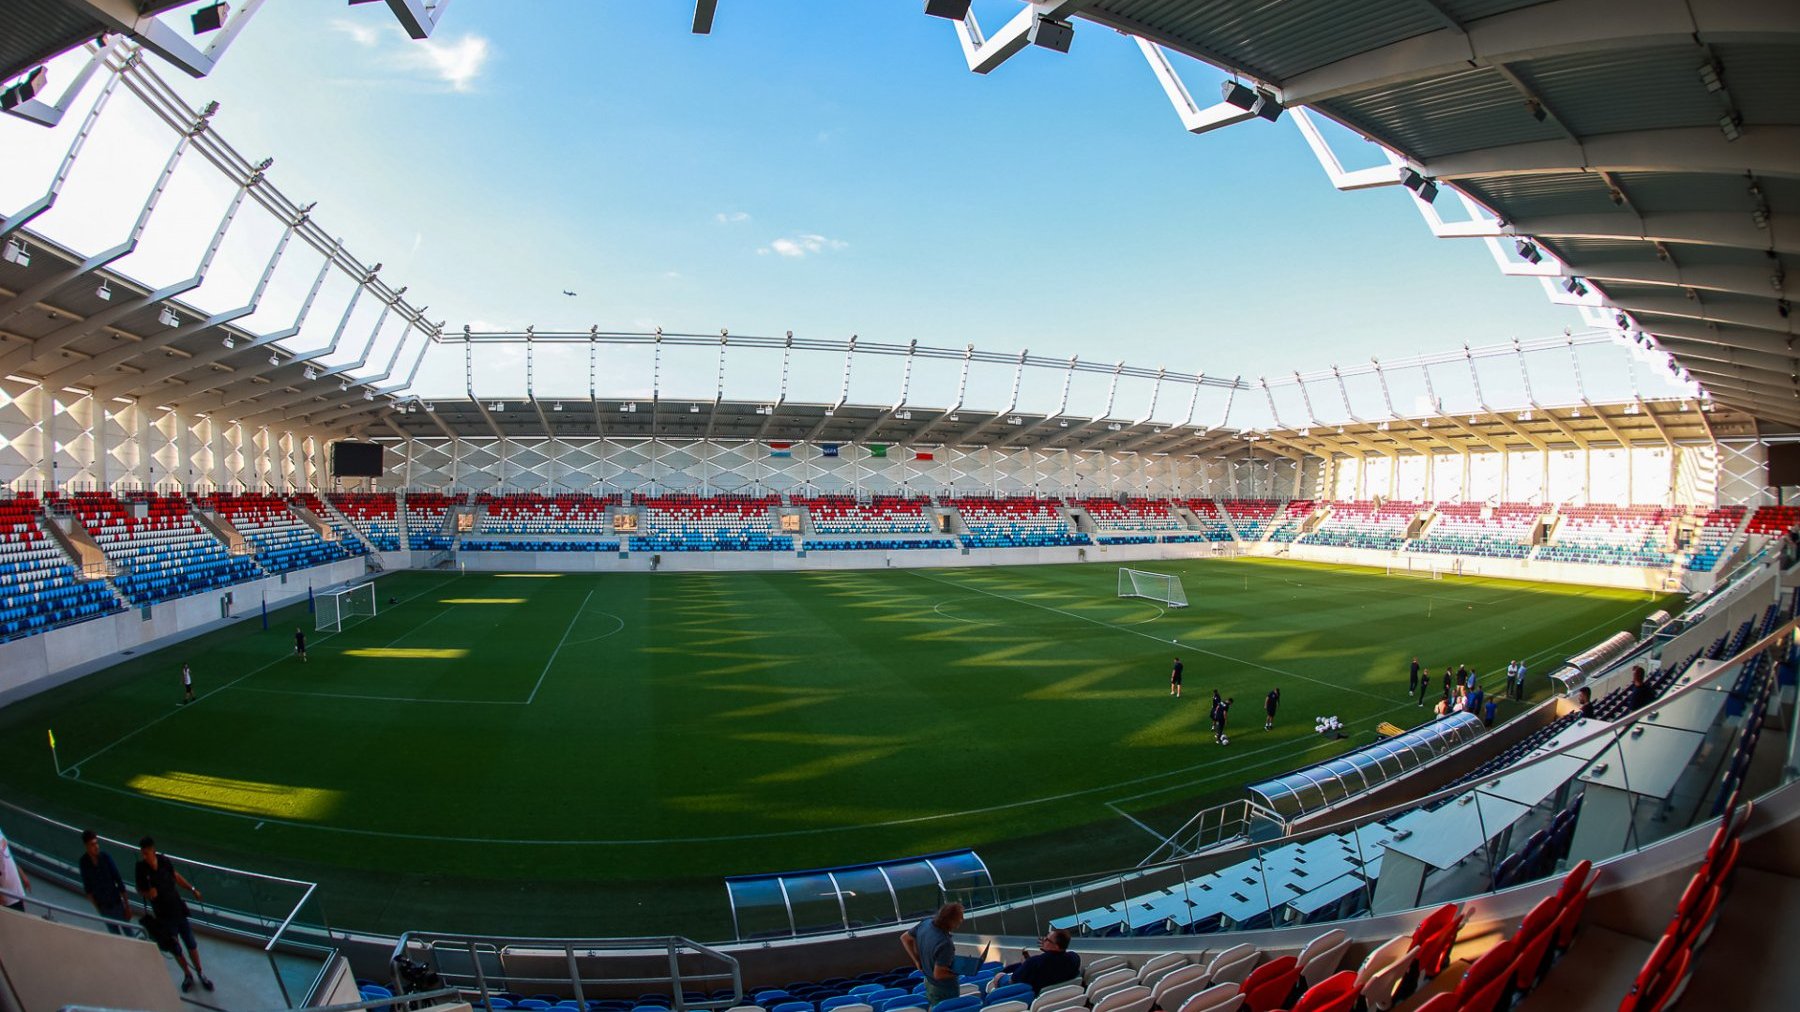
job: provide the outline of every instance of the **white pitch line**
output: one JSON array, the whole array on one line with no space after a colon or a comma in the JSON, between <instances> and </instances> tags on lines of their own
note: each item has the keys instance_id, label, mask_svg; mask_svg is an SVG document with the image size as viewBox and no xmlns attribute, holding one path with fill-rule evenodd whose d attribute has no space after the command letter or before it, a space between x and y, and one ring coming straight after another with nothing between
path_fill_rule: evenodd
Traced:
<instances>
[{"instance_id":1,"label":"white pitch line","mask_svg":"<svg viewBox=\"0 0 1800 1012\"><path fill-rule=\"evenodd\" d=\"M265 688L246 686L238 691L258 693L322 698L431 704L498 705L526 705L522 702L514 700L476 700L372 695Z\"/></svg>"},{"instance_id":2,"label":"white pitch line","mask_svg":"<svg viewBox=\"0 0 1800 1012\"><path fill-rule=\"evenodd\" d=\"M554 663L562 648L592 596L591 588L584 597L583 601L571 618L565 631L544 667L539 678L524 703L528 706L532 703L551 667Z\"/></svg>"},{"instance_id":3,"label":"white pitch line","mask_svg":"<svg viewBox=\"0 0 1800 1012\"><path fill-rule=\"evenodd\" d=\"M222 685L201 694L192 702L154 719L129 732L93 753L63 769L63 774L78 773L81 766L149 728L192 707L289 658L287 654L282 655ZM399 601L403 604L429 593L440 591L442 587L461 579L461 575L439 585L423 590ZM315 638L314 643L321 642L341 633L342 629Z\"/></svg>"}]
</instances>

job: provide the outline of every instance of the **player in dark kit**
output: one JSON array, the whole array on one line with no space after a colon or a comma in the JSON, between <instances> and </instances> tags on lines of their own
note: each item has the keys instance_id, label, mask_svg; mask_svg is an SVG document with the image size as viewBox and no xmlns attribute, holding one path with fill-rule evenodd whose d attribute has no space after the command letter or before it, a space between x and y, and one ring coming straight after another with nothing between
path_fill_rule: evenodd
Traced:
<instances>
[{"instance_id":1,"label":"player in dark kit","mask_svg":"<svg viewBox=\"0 0 1800 1012\"><path fill-rule=\"evenodd\" d=\"M295 655L304 662L308 661L306 642L303 630L297 627L294 634L295 650Z\"/></svg>"},{"instance_id":2,"label":"player in dark kit","mask_svg":"<svg viewBox=\"0 0 1800 1012\"><path fill-rule=\"evenodd\" d=\"M1180 698L1182 693L1183 675L1183 664L1177 656L1173 662L1170 678L1170 692L1175 698Z\"/></svg>"},{"instance_id":3,"label":"player in dark kit","mask_svg":"<svg viewBox=\"0 0 1800 1012\"><path fill-rule=\"evenodd\" d=\"M1265 701L1265 730L1272 729L1280 698L1280 690L1276 688L1271 690L1267 695Z\"/></svg>"}]
</instances>

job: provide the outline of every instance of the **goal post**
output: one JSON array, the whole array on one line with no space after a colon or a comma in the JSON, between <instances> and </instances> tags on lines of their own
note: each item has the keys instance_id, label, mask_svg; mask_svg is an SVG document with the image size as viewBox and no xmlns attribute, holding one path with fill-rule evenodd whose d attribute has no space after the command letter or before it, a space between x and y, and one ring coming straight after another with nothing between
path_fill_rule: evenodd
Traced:
<instances>
[{"instance_id":1,"label":"goal post","mask_svg":"<svg viewBox=\"0 0 1800 1012\"><path fill-rule=\"evenodd\" d=\"M358 617L374 617L377 610L373 583L365 583L315 597L316 631L341 631L346 622Z\"/></svg>"},{"instance_id":2,"label":"goal post","mask_svg":"<svg viewBox=\"0 0 1800 1012\"><path fill-rule=\"evenodd\" d=\"M1118 571L1118 598L1142 598L1159 602L1173 608L1187 607L1188 602L1183 585L1178 576L1137 570L1121 567Z\"/></svg>"},{"instance_id":3,"label":"goal post","mask_svg":"<svg viewBox=\"0 0 1800 1012\"><path fill-rule=\"evenodd\" d=\"M1450 561L1439 557L1423 558L1407 555L1390 559L1387 568L1387 575L1437 580L1443 579L1445 570L1451 565ZM1456 571L1460 572L1460 560L1455 560Z\"/></svg>"}]
</instances>

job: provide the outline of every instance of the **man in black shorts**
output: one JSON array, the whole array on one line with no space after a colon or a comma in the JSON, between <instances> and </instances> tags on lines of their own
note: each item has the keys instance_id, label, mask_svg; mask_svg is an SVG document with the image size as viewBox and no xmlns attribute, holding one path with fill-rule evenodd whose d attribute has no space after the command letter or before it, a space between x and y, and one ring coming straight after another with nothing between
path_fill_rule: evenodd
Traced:
<instances>
[{"instance_id":1,"label":"man in black shorts","mask_svg":"<svg viewBox=\"0 0 1800 1012\"><path fill-rule=\"evenodd\" d=\"M1216 744L1228 744L1225 730L1228 711L1232 701L1228 699L1220 699L1216 689L1214 695L1215 701L1211 716Z\"/></svg>"},{"instance_id":2,"label":"man in black shorts","mask_svg":"<svg viewBox=\"0 0 1800 1012\"><path fill-rule=\"evenodd\" d=\"M1409 689L1408 696L1412 696L1417 693L1420 676L1420 664L1416 656L1412 659L1410 667Z\"/></svg>"},{"instance_id":3,"label":"man in black shorts","mask_svg":"<svg viewBox=\"0 0 1800 1012\"><path fill-rule=\"evenodd\" d=\"M1179 699L1182 693L1183 667L1182 663L1178 657L1174 659L1170 679L1170 694Z\"/></svg>"},{"instance_id":4,"label":"man in black shorts","mask_svg":"<svg viewBox=\"0 0 1800 1012\"><path fill-rule=\"evenodd\" d=\"M214 990L214 984L204 973L188 916L188 907L177 890L184 888L198 901L202 893L180 874L171 860L157 851L153 839L146 835L140 842L140 859L136 865L136 881L141 900L150 912L159 946L172 953L185 973L181 988L183 992L192 990L197 975L200 984L208 991ZM177 944L178 940L186 946L185 958Z\"/></svg>"},{"instance_id":5,"label":"man in black shorts","mask_svg":"<svg viewBox=\"0 0 1800 1012\"><path fill-rule=\"evenodd\" d=\"M1280 697L1280 692L1277 688L1271 690L1267 695L1265 701L1265 730L1272 729Z\"/></svg>"},{"instance_id":6,"label":"man in black shorts","mask_svg":"<svg viewBox=\"0 0 1800 1012\"><path fill-rule=\"evenodd\" d=\"M297 626L294 634L295 648L295 653L298 658L304 662L307 662L307 651L305 638L303 630Z\"/></svg>"}]
</instances>

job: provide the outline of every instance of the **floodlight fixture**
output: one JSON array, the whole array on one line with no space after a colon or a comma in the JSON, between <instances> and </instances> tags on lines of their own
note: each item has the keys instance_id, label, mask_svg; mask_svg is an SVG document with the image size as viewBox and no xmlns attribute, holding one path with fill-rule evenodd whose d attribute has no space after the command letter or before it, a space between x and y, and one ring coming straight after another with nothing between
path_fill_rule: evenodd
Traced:
<instances>
[{"instance_id":1,"label":"floodlight fixture","mask_svg":"<svg viewBox=\"0 0 1800 1012\"><path fill-rule=\"evenodd\" d=\"M690 404L689 413L692 414L696 414L701 413L701 407L697 404Z\"/></svg>"},{"instance_id":2,"label":"floodlight fixture","mask_svg":"<svg viewBox=\"0 0 1800 1012\"><path fill-rule=\"evenodd\" d=\"M179 315L172 309L165 306L159 311L158 320L163 326L172 328L180 325L181 319Z\"/></svg>"},{"instance_id":3,"label":"floodlight fixture","mask_svg":"<svg viewBox=\"0 0 1800 1012\"><path fill-rule=\"evenodd\" d=\"M1734 142L1742 136L1742 116L1735 111L1729 111L1719 119L1718 124L1727 141Z\"/></svg>"},{"instance_id":4,"label":"floodlight fixture","mask_svg":"<svg viewBox=\"0 0 1800 1012\"><path fill-rule=\"evenodd\" d=\"M1123 426L1118 422L1113 422L1108 425L1108 431L1121 431Z\"/></svg>"},{"instance_id":5,"label":"floodlight fixture","mask_svg":"<svg viewBox=\"0 0 1800 1012\"><path fill-rule=\"evenodd\" d=\"M103 279L100 283L95 292L96 297L104 301L111 301L113 293L108 282Z\"/></svg>"},{"instance_id":6,"label":"floodlight fixture","mask_svg":"<svg viewBox=\"0 0 1800 1012\"><path fill-rule=\"evenodd\" d=\"M1525 104L1527 109L1537 122L1544 122L1547 118L1548 113L1541 102L1535 99L1528 99Z\"/></svg>"},{"instance_id":7,"label":"floodlight fixture","mask_svg":"<svg viewBox=\"0 0 1800 1012\"><path fill-rule=\"evenodd\" d=\"M965 19L971 6L971 0L925 0L924 11L925 15L956 21L961 21Z\"/></svg>"},{"instance_id":8,"label":"floodlight fixture","mask_svg":"<svg viewBox=\"0 0 1800 1012\"><path fill-rule=\"evenodd\" d=\"M552 407L553 412L560 412L564 410L562 402L559 401L554 403Z\"/></svg>"},{"instance_id":9,"label":"floodlight fixture","mask_svg":"<svg viewBox=\"0 0 1800 1012\"><path fill-rule=\"evenodd\" d=\"M424 402L424 409L426 413L435 413L435 402Z\"/></svg>"},{"instance_id":10,"label":"floodlight fixture","mask_svg":"<svg viewBox=\"0 0 1800 1012\"><path fill-rule=\"evenodd\" d=\"M30 250L22 239L15 237L8 241L0 255L7 262L13 263L21 267L29 267L31 261Z\"/></svg>"},{"instance_id":11,"label":"floodlight fixture","mask_svg":"<svg viewBox=\"0 0 1800 1012\"><path fill-rule=\"evenodd\" d=\"M1438 188L1434 180L1423 175L1413 168L1408 167L1402 171L1400 181L1408 189L1414 191L1419 198L1427 203L1434 202L1438 192Z\"/></svg>"},{"instance_id":12,"label":"floodlight fixture","mask_svg":"<svg viewBox=\"0 0 1800 1012\"><path fill-rule=\"evenodd\" d=\"M1275 121L1279 116L1283 108L1281 101L1271 92L1246 85L1236 80L1227 80L1221 83L1221 97L1223 102L1244 110L1269 121Z\"/></svg>"},{"instance_id":13,"label":"floodlight fixture","mask_svg":"<svg viewBox=\"0 0 1800 1012\"><path fill-rule=\"evenodd\" d=\"M1067 420L1060 420L1059 423L1059 427L1065 429L1069 427L1069 424Z\"/></svg>"},{"instance_id":14,"label":"floodlight fixture","mask_svg":"<svg viewBox=\"0 0 1800 1012\"><path fill-rule=\"evenodd\" d=\"M1707 91L1717 93L1724 89L1724 83L1722 79L1722 67L1715 59L1709 59L1698 68L1698 74Z\"/></svg>"},{"instance_id":15,"label":"floodlight fixture","mask_svg":"<svg viewBox=\"0 0 1800 1012\"><path fill-rule=\"evenodd\" d=\"M9 111L34 99L42 90L47 82L47 69L41 66L32 70L16 83L0 92L0 109Z\"/></svg>"},{"instance_id":16,"label":"floodlight fixture","mask_svg":"<svg viewBox=\"0 0 1800 1012\"><path fill-rule=\"evenodd\" d=\"M1532 264L1538 264L1543 260L1542 254L1536 244L1529 239L1521 238L1515 241L1515 249L1520 258Z\"/></svg>"},{"instance_id":17,"label":"floodlight fixture","mask_svg":"<svg viewBox=\"0 0 1800 1012\"><path fill-rule=\"evenodd\" d=\"M229 16L230 10L229 3L217 2L203 5L195 10L191 17L192 34L199 35L216 31L223 27Z\"/></svg>"},{"instance_id":18,"label":"floodlight fixture","mask_svg":"<svg viewBox=\"0 0 1800 1012\"><path fill-rule=\"evenodd\" d=\"M1614 320L1616 326L1621 330L1628 330L1630 327L1630 321L1626 314L1622 312L1616 314Z\"/></svg>"},{"instance_id":19,"label":"floodlight fixture","mask_svg":"<svg viewBox=\"0 0 1800 1012\"><path fill-rule=\"evenodd\" d=\"M304 368L304 378L309 381L318 379L318 372L313 366L309 365Z\"/></svg>"},{"instance_id":20,"label":"floodlight fixture","mask_svg":"<svg viewBox=\"0 0 1800 1012\"><path fill-rule=\"evenodd\" d=\"M1007 421L1009 425L1018 426L1022 424L1022 420L1019 416L1015 415L1009 417Z\"/></svg>"},{"instance_id":21,"label":"floodlight fixture","mask_svg":"<svg viewBox=\"0 0 1800 1012\"><path fill-rule=\"evenodd\" d=\"M225 349L229 350L235 348L235 338L228 334L222 339L222 344Z\"/></svg>"},{"instance_id":22,"label":"floodlight fixture","mask_svg":"<svg viewBox=\"0 0 1800 1012\"><path fill-rule=\"evenodd\" d=\"M1061 53L1068 53L1072 42L1073 28L1072 23L1040 15L1034 19L1027 33L1027 38L1030 44Z\"/></svg>"},{"instance_id":23,"label":"floodlight fixture","mask_svg":"<svg viewBox=\"0 0 1800 1012\"><path fill-rule=\"evenodd\" d=\"M1577 297L1582 297L1588 295L1588 289L1581 279L1576 277L1570 277L1563 281L1562 286L1566 292Z\"/></svg>"},{"instance_id":24,"label":"floodlight fixture","mask_svg":"<svg viewBox=\"0 0 1800 1012\"><path fill-rule=\"evenodd\" d=\"M280 365L280 360L278 354L271 352L269 359L269 364L272 366L276 366Z\"/></svg>"},{"instance_id":25,"label":"floodlight fixture","mask_svg":"<svg viewBox=\"0 0 1800 1012\"><path fill-rule=\"evenodd\" d=\"M372 402L374 398L374 390L364 390L364 400L367 402Z\"/></svg>"},{"instance_id":26,"label":"floodlight fixture","mask_svg":"<svg viewBox=\"0 0 1800 1012\"><path fill-rule=\"evenodd\" d=\"M347 391L349 387L349 383L347 379L342 379L340 382L340 391Z\"/></svg>"}]
</instances>

